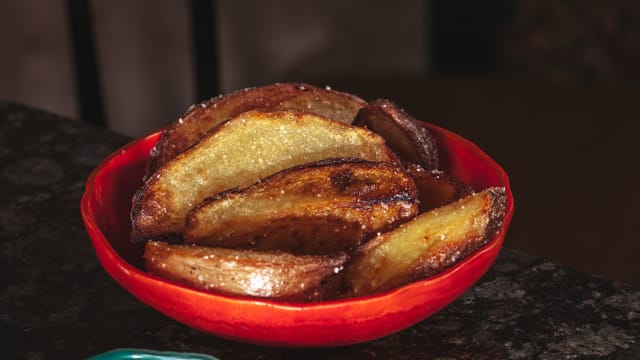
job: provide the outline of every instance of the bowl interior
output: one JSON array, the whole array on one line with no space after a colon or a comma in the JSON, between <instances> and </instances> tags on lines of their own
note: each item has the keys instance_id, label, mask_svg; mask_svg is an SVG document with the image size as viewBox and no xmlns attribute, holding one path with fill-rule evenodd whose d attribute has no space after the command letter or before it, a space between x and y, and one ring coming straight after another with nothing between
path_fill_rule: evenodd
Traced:
<instances>
[{"instance_id":1,"label":"bowl interior","mask_svg":"<svg viewBox=\"0 0 640 360\"><path fill-rule=\"evenodd\" d=\"M144 270L142 255L144 248L144 244L133 244L130 240L131 223L129 215L131 208L131 200L137 189L141 186L150 152L159 137L159 133L155 133L129 144L109 156L95 170L91 183L86 185L93 195L88 199L88 211L98 230L117 255L129 264L139 269Z\"/></svg>"},{"instance_id":2,"label":"bowl interior","mask_svg":"<svg viewBox=\"0 0 640 360\"><path fill-rule=\"evenodd\" d=\"M200 330L230 339L277 346L329 346L350 344L374 339L410 326L444 307L456 298L483 275L497 256L513 213L513 200L507 176L500 166L475 145L459 136L444 129L425 123L432 132L439 146L442 170L466 182L477 190L493 186L506 186L508 199L506 217L500 233L483 248L440 275L385 293L368 297L323 303L299 304L286 304L265 300L240 298L201 292L162 280L144 272L142 254L144 245L129 242L131 198L141 185L150 151L160 136L158 132L126 145L106 158L89 177L81 206L82 216L99 259L109 274L136 297L168 316Z\"/></svg>"}]
</instances>

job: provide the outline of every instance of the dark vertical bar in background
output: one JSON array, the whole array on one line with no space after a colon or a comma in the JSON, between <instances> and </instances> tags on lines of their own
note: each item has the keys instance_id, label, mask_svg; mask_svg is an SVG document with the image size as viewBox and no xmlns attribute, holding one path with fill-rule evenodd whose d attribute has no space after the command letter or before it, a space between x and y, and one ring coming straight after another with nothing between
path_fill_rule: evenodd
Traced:
<instances>
[{"instance_id":1,"label":"dark vertical bar in background","mask_svg":"<svg viewBox=\"0 0 640 360\"><path fill-rule=\"evenodd\" d=\"M89 8L88 0L67 0L67 5L71 34L76 77L76 89L80 115L82 120L94 125L105 127L105 120L102 102L100 84L95 53L91 12Z\"/></svg>"},{"instance_id":2,"label":"dark vertical bar in background","mask_svg":"<svg viewBox=\"0 0 640 360\"><path fill-rule=\"evenodd\" d=\"M195 67L196 89L197 102L203 101L219 94L219 88L217 52L217 46L215 37L216 23L215 5L213 0L191 0L191 17Z\"/></svg>"}]
</instances>

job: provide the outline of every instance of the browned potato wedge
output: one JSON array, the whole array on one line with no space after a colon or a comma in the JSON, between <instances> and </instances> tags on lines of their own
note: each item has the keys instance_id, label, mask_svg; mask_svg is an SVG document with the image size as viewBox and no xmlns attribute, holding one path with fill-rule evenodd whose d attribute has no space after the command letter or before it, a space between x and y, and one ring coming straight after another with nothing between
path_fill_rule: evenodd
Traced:
<instances>
[{"instance_id":1,"label":"browned potato wedge","mask_svg":"<svg viewBox=\"0 0 640 360\"><path fill-rule=\"evenodd\" d=\"M439 170L427 171L419 166L408 166L407 171L414 180L419 194L419 212L422 213L450 203L472 194L474 191L471 186Z\"/></svg>"},{"instance_id":2,"label":"browned potato wedge","mask_svg":"<svg viewBox=\"0 0 640 360\"><path fill-rule=\"evenodd\" d=\"M152 173L159 167L199 141L206 133L221 123L246 111L253 110L273 111L278 110L299 110L326 117L350 124L360 108L366 105L365 101L354 95L325 88L320 88L300 83L278 83L270 85L244 89L213 98L191 108L177 121L164 131L152 154L148 167L148 174Z\"/></svg>"},{"instance_id":3,"label":"browned potato wedge","mask_svg":"<svg viewBox=\"0 0 640 360\"><path fill-rule=\"evenodd\" d=\"M293 111L265 112L249 111L216 128L195 145L158 169L143 185L134 196L131 213L133 240L164 239L179 237L183 230L188 212L206 198L231 188L245 187L281 170L294 166L335 157L353 157L371 161L394 162L398 160L386 146L381 137L365 129L345 124L307 113Z\"/></svg>"},{"instance_id":4,"label":"browned potato wedge","mask_svg":"<svg viewBox=\"0 0 640 360\"><path fill-rule=\"evenodd\" d=\"M262 252L247 250L239 250L183 245L173 245L162 242L149 241L145 246L144 257L147 271L161 277L202 290L228 294L288 300L307 301L317 298L319 288L322 281L340 271L346 259L346 255L342 253L329 256L295 255L278 252Z\"/></svg>"},{"instance_id":5,"label":"browned potato wedge","mask_svg":"<svg viewBox=\"0 0 640 360\"><path fill-rule=\"evenodd\" d=\"M279 250L288 252L310 254L325 254L356 249L364 238L369 238L377 232L385 231L416 216L418 209L415 184L402 168L389 163L376 163L360 160L335 159L287 169L265 179L243 190L226 192L203 202L189 213L184 232L184 242L208 246L240 248L250 248L258 250Z\"/></svg>"},{"instance_id":6,"label":"browned potato wedge","mask_svg":"<svg viewBox=\"0 0 640 360\"><path fill-rule=\"evenodd\" d=\"M438 168L438 153L436 143L429 131L423 126L412 116L405 111L390 100L383 99L379 99L371 102L362 108L359 112L354 122L354 125L363 126L379 134L384 137L389 147L398 154L401 159L406 162L421 165L424 169L433 170Z\"/></svg>"},{"instance_id":7,"label":"browned potato wedge","mask_svg":"<svg viewBox=\"0 0 640 360\"><path fill-rule=\"evenodd\" d=\"M440 208L421 214L417 218L371 240L362 246L354 256L353 261L346 265L342 275L344 282L346 297L363 296L392 289L414 281L434 275L443 271L481 247L495 235L503 221L506 203L505 189L496 187L482 191Z\"/></svg>"}]
</instances>

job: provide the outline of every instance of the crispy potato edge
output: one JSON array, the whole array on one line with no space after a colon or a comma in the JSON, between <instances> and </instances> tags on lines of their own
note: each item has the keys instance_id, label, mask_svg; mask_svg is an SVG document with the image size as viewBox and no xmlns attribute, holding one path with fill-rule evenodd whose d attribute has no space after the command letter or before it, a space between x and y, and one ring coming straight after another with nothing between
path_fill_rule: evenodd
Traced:
<instances>
[{"instance_id":1,"label":"crispy potato edge","mask_svg":"<svg viewBox=\"0 0 640 360\"><path fill-rule=\"evenodd\" d=\"M159 140L152 149L145 176L149 177L159 167L193 145L208 132L227 120L243 112L253 110L262 110L269 111L276 110L281 102L293 99L301 99L306 97L312 101L322 102L331 99L338 99L341 106L359 109L368 103L354 94L335 90L328 87L321 87L299 82L275 83L262 86L248 87L225 93L191 106L182 116L177 119L164 130ZM218 112L222 110L230 114L221 118L210 119L212 112ZM343 115L338 121L347 122L347 114ZM190 129L190 135L183 135L184 129ZM355 110L349 122L353 121L358 110Z\"/></svg>"}]
</instances>

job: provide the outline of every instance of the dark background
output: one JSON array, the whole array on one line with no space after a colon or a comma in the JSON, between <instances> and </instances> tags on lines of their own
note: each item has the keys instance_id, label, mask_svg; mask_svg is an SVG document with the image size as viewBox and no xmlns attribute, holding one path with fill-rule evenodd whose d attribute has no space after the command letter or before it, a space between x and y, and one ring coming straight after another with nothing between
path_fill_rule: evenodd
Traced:
<instances>
[{"instance_id":1,"label":"dark background","mask_svg":"<svg viewBox=\"0 0 640 360\"><path fill-rule=\"evenodd\" d=\"M640 286L639 241L637 233L640 171L636 138L640 127L640 3L636 1L563 0L477 1L464 0L375 2L371 1L241 1L220 1L213 4L212 48L216 57L216 87L222 92L279 81L302 81L355 93L368 100L380 97L392 99L416 117L456 131L479 145L508 170L512 183L517 207L506 245L576 268ZM115 1L89 1L104 118L109 129L136 137L173 121L198 98L189 1ZM81 118L66 1L11 0L0 3L0 99L16 101L75 118Z\"/></svg>"}]
</instances>

